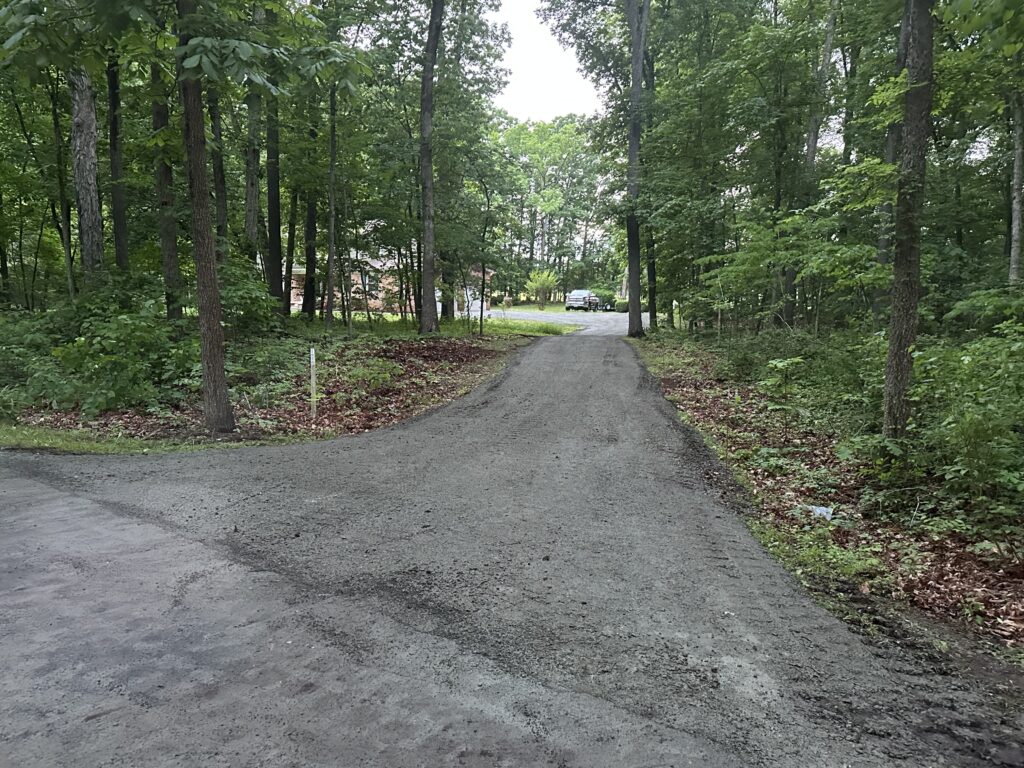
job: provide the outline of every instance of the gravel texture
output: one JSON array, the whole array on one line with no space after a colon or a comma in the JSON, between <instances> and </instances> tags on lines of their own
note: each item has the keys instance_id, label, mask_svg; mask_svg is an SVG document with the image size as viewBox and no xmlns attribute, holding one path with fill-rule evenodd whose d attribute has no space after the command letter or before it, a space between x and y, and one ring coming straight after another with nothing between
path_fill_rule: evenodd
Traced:
<instances>
[{"instance_id":1,"label":"gravel texture","mask_svg":"<svg viewBox=\"0 0 1024 768\"><path fill-rule=\"evenodd\" d=\"M894 644L866 641L820 607L759 546L704 479L714 460L661 397L626 343L592 326L589 334L543 339L519 354L501 378L444 408L388 430L322 443L146 457L73 457L0 452L0 766L440 766L719 767L1021 766L1024 716L998 682L927 662Z\"/></svg>"}]
</instances>

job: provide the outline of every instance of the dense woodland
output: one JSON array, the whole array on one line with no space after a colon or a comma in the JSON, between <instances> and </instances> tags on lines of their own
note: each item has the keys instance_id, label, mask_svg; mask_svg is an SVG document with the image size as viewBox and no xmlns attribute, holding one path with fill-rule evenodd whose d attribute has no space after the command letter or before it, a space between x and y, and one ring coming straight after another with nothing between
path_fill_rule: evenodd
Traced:
<instances>
[{"instance_id":1,"label":"dense woodland","mask_svg":"<svg viewBox=\"0 0 1024 768\"><path fill-rule=\"evenodd\" d=\"M228 432L235 426L224 373L224 344L281 333L294 285L305 317L351 333L357 320L403 322L436 333L435 289L445 318L457 319L470 293L500 304L581 288L613 291L628 283L629 335L673 327L718 344L734 377L766 381L786 394L784 407L804 411L841 433L872 474L879 509L905 509L1020 559L1024 481L1024 367L1024 295L1019 284L1024 173L1024 14L1015 0L545 0L540 13L606 98L604 116L523 124L494 108L507 34L490 16L499 0L244 2L240 0L10 0L3 8L0 160L0 416L43 405L90 410L147 406L201 365L201 388L209 429ZM371 298L389 313L370 312Z\"/></svg>"}]
</instances>

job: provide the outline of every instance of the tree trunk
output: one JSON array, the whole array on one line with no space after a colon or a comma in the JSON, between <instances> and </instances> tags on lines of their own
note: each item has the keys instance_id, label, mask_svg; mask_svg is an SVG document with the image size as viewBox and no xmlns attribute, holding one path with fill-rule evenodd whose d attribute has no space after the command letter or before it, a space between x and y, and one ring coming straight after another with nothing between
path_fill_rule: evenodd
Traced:
<instances>
[{"instance_id":1,"label":"tree trunk","mask_svg":"<svg viewBox=\"0 0 1024 768\"><path fill-rule=\"evenodd\" d=\"M336 246L336 178L337 156L337 83L332 83L329 96L329 160L328 183L328 259L326 271L326 298L325 323L329 325L334 321L335 289Z\"/></svg>"},{"instance_id":2,"label":"tree trunk","mask_svg":"<svg viewBox=\"0 0 1024 768\"><path fill-rule=\"evenodd\" d=\"M214 184L214 195L216 210L216 254L218 262L224 262L228 257L229 246L227 189L223 147L223 133L219 94L216 88L210 87L207 91L207 97L212 137L211 156Z\"/></svg>"},{"instance_id":3,"label":"tree trunk","mask_svg":"<svg viewBox=\"0 0 1024 768\"><path fill-rule=\"evenodd\" d=\"M64 258L65 274L70 299L74 300L76 293L73 264L73 254L71 238L71 202L68 194L65 157L65 147L58 106L58 86L48 71L48 93L50 101L52 125L56 158L56 174L60 207L59 228Z\"/></svg>"},{"instance_id":4,"label":"tree trunk","mask_svg":"<svg viewBox=\"0 0 1024 768\"><path fill-rule=\"evenodd\" d=\"M111 207L116 265L123 273L129 269L129 255L126 194L125 190L123 165L121 101L120 67L117 55L112 55L108 60L106 72L108 91L108 130L111 185Z\"/></svg>"},{"instance_id":5,"label":"tree trunk","mask_svg":"<svg viewBox=\"0 0 1024 768\"><path fill-rule=\"evenodd\" d=\"M282 313L287 316L291 314L291 306L293 289L292 285L298 211L298 189L293 189L290 196L287 238L287 245L284 284Z\"/></svg>"},{"instance_id":6,"label":"tree trunk","mask_svg":"<svg viewBox=\"0 0 1024 768\"><path fill-rule=\"evenodd\" d=\"M316 247L317 225L317 209L315 192L310 189L305 193L306 201L306 211L304 229L305 272L302 311L310 321L314 320L316 309L316 286L317 254Z\"/></svg>"},{"instance_id":7,"label":"tree trunk","mask_svg":"<svg viewBox=\"0 0 1024 768\"><path fill-rule=\"evenodd\" d=\"M72 120L72 162L77 201L82 264L87 274L93 275L103 268L103 226L97 177L97 123L90 78L83 68L76 66L70 69L67 76L71 98Z\"/></svg>"},{"instance_id":8,"label":"tree trunk","mask_svg":"<svg viewBox=\"0 0 1024 768\"><path fill-rule=\"evenodd\" d=\"M649 329L654 330L658 328L657 305L657 278L655 241L653 232L649 226L646 228L645 251L645 256L647 271L648 295L648 307Z\"/></svg>"},{"instance_id":9,"label":"tree trunk","mask_svg":"<svg viewBox=\"0 0 1024 768\"><path fill-rule=\"evenodd\" d=\"M177 219L175 211L173 176L173 167L163 154L161 149L155 163L155 190L157 205L158 229L160 245L167 317L172 320L181 319L183 314L181 295L183 284L178 253L177 236ZM169 126L169 111L166 98L163 94L163 84L158 63L152 63L150 69L150 79L153 96L152 105L152 126L155 134L163 131Z\"/></svg>"},{"instance_id":10,"label":"tree trunk","mask_svg":"<svg viewBox=\"0 0 1024 768\"><path fill-rule=\"evenodd\" d=\"M444 0L432 0L431 11L424 57L421 84L420 137L420 164L422 192L422 211L423 245L421 289L422 293L419 333L424 334L438 333L439 329L435 292L434 263L435 259L433 149L432 142L434 101L433 103L434 76L438 47L442 31Z\"/></svg>"},{"instance_id":11,"label":"tree trunk","mask_svg":"<svg viewBox=\"0 0 1024 768\"><path fill-rule=\"evenodd\" d=\"M893 207L891 201L880 204L878 211L880 220L880 233L877 245L877 262L884 265L889 263L892 256L892 239ZM883 161L889 165L895 165L899 159L900 141L903 129L903 124L898 122L888 125L883 153ZM901 21L900 34L897 50L897 58L895 71L898 76L905 68L910 32L910 21L909 14L905 12Z\"/></svg>"},{"instance_id":12,"label":"tree trunk","mask_svg":"<svg viewBox=\"0 0 1024 768\"><path fill-rule=\"evenodd\" d=\"M650 7L650 0L625 0L626 15L630 31L631 55L627 187L628 209L626 224L627 238L629 297L629 312L628 335L635 338L644 336L641 308L641 243L638 213L640 182L640 144L643 124L642 111L643 66Z\"/></svg>"},{"instance_id":13,"label":"tree trunk","mask_svg":"<svg viewBox=\"0 0 1024 768\"><path fill-rule=\"evenodd\" d=\"M1020 267L1022 240L1022 216L1024 216L1024 158L1024 93L1017 91L1013 96L1013 169L1011 195L1012 207L1011 216L1009 266L1009 281L1012 286L1020 283Z\"/></svg>"},{"instance_id":14,"label":"tree trunk","mask_svg":"<svg viewBox=\"0 0 1024 768\"><path fill-rule=\"evenodd\" d=\"M815 102L809 118L805 151L805 166L808 176L809 194L813 193L816 182L816 162L823 110L825 103L829 69L831 68L834 36L839 10L839 0L831 0L819 65L816 72L815 93Z\"/></svg>"},{"instance_id":15,"label":"tree trunk","mask_svg":"<svg viewBox=\"0 0 1024 768\"><path fill-rule=\"evenodd\" d=\"M920 218L923 205L927 149L931 128L933 52L933 0L906 0L905 11L909 30L906 61L909 84L904 100L904 120L895 216L892 306L889 330L888 356L885 374L883 431L887 438L905 437L910 415L909 391L912 375L912 350L917 334L920 285Z\"/></svg>"},{"instance_id":16,"label":"tree trunk","mask_svg":"<svg viewBox=\"0 0 1024 768\"><path fill-rule=\"evenodd\" d=\"M280 149L280 129L278 111L278 100L276 96L268 97L266 123L267 145L267 186L268 252L265 259L266 278L270 295L281 299L291 288L290 283L287 287L282 286L281 216ZM284 302L283 307L290 307L290 299Z\"/></svg>"},{"instance_id":17,"label":"tree trunk","mask_svg":"<svg viewBox=\"0 0 1024 768\"><path fill-rule=\"evenodd\" d=\"M260 153L259 137L260 129L261 95L252 87L245 99L247 110L247 138L245 152L244 234L246 256L255 264L258 255L260 238L259 231L260 196L259 191ZM264 254L265 263L263 267L267 270L268 288L270 285L270 272L266 260L268 254Z\"/></svg>"},{"instance_id":18,"label":"tree trunk","mask_svg":"<svg viewBox=\"0 0 1024 768\"><path fill-rule=\"evenodd\" d=\"M10 278L6 235L0 238L0 309L6 308L6 304L10 299ZM2 192L0 192L0 223L4 218L4 212ZM0 228L3 232L6 228Z\"/></svg>"},{"instance_id":19,"label":"tree trunk","mask_svg":"<svg viewBox=\"0 0 1024 768\"><path fill-rule=\"evenodd\" d=\"M210 195L206 164L206 143L201 84L198 80L182 78L180 84L183 113L183 127L186 165L192 217L191 229L197 278L197 299L202 369L204 414L207 427L214 433L228 433L235 429L234 417L230 402L225 370L224 343L214 241L209 200ZM179 19L194 13L194 0L178 0ZM189 38L184 34L179 43L183 47L188 44Z\"/></svg>"}]
</instances>

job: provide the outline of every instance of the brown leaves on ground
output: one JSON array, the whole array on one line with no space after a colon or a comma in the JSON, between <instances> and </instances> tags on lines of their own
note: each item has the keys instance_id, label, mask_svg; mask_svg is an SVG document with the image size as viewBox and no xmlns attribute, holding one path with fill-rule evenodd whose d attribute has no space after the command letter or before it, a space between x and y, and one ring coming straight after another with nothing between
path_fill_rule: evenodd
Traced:
<instances>
[{"instance_id":1,"label":"brown leaves on ground","mask_svg":"<svg viewBox=\"0 0 1024 768\"><path fill-rule=\"evenodd\" d=\"M282 385L283 392L268 402L256 402L242 386L231 386L238 431L235 440L262 440L278 437L325 437L363 432L389 426L456 398L489 376L504 356L506 347L482 340L457 338L381 339L335 349L338 354L326 354L318 360L318 394L316 419L311 418L308 370ZM86 420L78 411L36 410L22 417L22 423L60 429L88 428L100 435L201 444L211 440L203 425L201 402L194 396L177 408L113 411Z\"/></svg>"},{"instance_id":2,"label":"brown leaves on ground","mask_svg":"<svg viewBox=\"0 0 1024 768\"><path fill-rule=\"evenodd\" d=\"M663 392L698 430L714 441L732 466L739 467L755 498L760 515L776 527L791 530L815 524L806 510L808 505L835 507L845 524L830 527L833 542L846 549L874 549L890 577L884 580L893 597L906 600L930 613L970 625L1010 646L1024 645L1024 567L1007 557L984 556L972 552L965 541L949 538L935 540L925 535L865 519L859 505L865 481L858 465L837 455L837 437L824 429L809 429L790 413L772 407L767 396L756 387L724 382L713 376L713 357L696 349L687 349L685 360L680 356L674 365L663 356L658 357ZM872 588L867 583L850 587L868 594Z\"/></svg>"}]
</instances>

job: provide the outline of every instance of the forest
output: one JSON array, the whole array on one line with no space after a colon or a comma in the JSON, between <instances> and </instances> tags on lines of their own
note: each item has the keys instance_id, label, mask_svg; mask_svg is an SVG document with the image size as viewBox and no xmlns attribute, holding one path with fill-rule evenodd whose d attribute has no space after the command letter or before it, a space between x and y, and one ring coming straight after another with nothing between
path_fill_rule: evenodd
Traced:
<instances>
[{"instance_id":1,"label":"forest","mask_svg":"<svg viewBox=\"0 0 1024 768\"><path fill-rule=\"evenodd\" d=\"M744 444L746 469L775 477L810 467L856 479L800 475L804 495L839 496L880 531L910 531L917 550L881 556L983 573L984 585L944 606L1008 639L1024 637L1024 604L1018 591L1024 567L1024 302L1020 267L1024 171L1024 12L1014 0L544 0L540 14L603 95L603 114L523 123L496 108L508 31L493 19L499 0L274 0L10 0L3 5L0 89L0 421L69 413L62 425L116 410L168 411L190 398L201 406L206 431L233 432L247 374L288 365L283 358L312 339L353 339L362 334L484 334L492 321L468 316L474 299L509 307L585 287L619 298L653 371L700 370L724 402L754 398L783 438ZM839 531L830 540L846 546L857 535Z\"/></svg>"}]
</instances>

